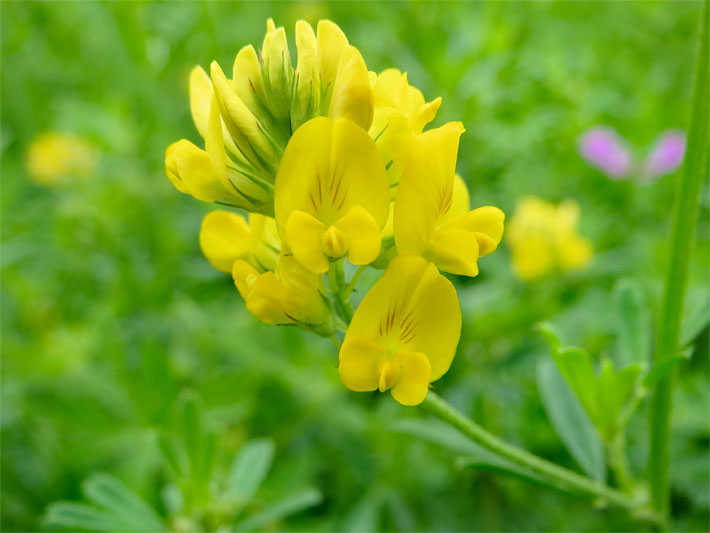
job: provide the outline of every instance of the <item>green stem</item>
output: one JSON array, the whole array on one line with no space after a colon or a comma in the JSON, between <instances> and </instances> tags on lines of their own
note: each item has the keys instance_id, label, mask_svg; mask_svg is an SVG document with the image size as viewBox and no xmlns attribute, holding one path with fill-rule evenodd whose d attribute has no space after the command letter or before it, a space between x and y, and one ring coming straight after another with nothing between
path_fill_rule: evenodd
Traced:
<instances>
[{"instance_id":1,"label":"green stem","mask_svg":"<svg viewBox=\"0 0 710 533\"><path fill-rule=\"evenodd\" d=\"M592 480L555 464L505 442L487 431L458 411L439 396L430 390L422 406L432 414L457 429L474 442L499 456L553 481L558 486L565 487L569 490L584 495L602 499L610 503L631 510L638 508L638 503L627 495L600 482Z\"/></svg>"},{"instance_id":2,"label":"green stem","mask_svg":"<svg viewBox=\"0 0 710 533\"><path fill-rule=\"evenodd\" d=\"M629 467L626 452L626 439L625 430L621 429L616 436L609 444L609 462L620 488L629 494L633 489L634 484Z\"/></svg>"},{"instance_id":3,"label":"green stem","mask_svg":"<svg viewBox=\"0 0 710 533\"><path fill-rule=\"evenodd\" d=\"M345 292L349 297L352 293L359 279L363 272L367 269L368 265L361 265L358 269L350 281L345 288Z\"/></svg>"},{"instance_id":4,"label":"green stem","mask_svg":"<svg viewBox=\"0 0 710 533\"><path fill-rule=\"evenodd\" d=\"M349 293L345 293L345 285L344 272L342 259L331 263L328 273L328 279L329 291L333 299L336 312L340 318L342 318L345 323L349 324L354 313L352 306L350 302Z\"/></svg>"},{"instance_id":5,"label":"green stem","mask_svg":"<svg viewBox=\"0 0 710 533\"><path fill-rule=\"evenodd\" d=\"M708 103L709 70L708 65L709 49L708 21L710 17L709 2L705 0L700 33L700 43L696 60L695 77L688 134L688 148L682 174L676 183L668 266L657 328L656 347L654 358L657 363L676 355L679 341L679 334L691 247L696 227L701 186L708 173L708 125L710 121ZM668 376L660 380L652 394L650 405L650 449L648 466L651 502L655 511L667 518L669 507L669 488L668 475L670 459L669 454L670 421L675 372L671 371Z\"/></svg>"}]
</instances>

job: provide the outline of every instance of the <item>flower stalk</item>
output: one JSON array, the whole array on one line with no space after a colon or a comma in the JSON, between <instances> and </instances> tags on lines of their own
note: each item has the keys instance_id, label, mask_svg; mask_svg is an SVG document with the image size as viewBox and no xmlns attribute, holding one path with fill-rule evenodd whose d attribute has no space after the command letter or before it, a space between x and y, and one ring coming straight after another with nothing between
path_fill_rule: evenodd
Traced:
<instances>
[{"instance_id":1,"label":"flower stalk","mask_svg":"<svg viewBox=\"0 0 710 533\"><path fill-rule=\"evenodd\" d=\"M683 304L687 282L687 275L692 243L697 223L701 185L708 177L709 113L709 54L710 38L708 31L710 12L710 2L706 0L703 9L695 71L695 80L691 107L687 159L676 186L668 265L658 323L654 360L656 364L677 355ZM659 381L651 396L650 413L650 448L648 468L651 499L654 510L666 518L669 512L669 483L668 476L670 460L669 453L670 422L675 375L675 370Z\"/></svg>"},{"instance_id":2,"label":"flower stalk","mask_svg":"<svg viewBox=\"0 0 710 533\"><path fill-rule=\"evenodd\" d=\"M628 495L599 482L566 469L510 444L490 433L457 410L433 391L429 391L422 405L429 413L435 416L458 430L471 440L489 451L546 479L553 485L564 490L577 493L589 497L598 498L610 504L630 510L637 510L640 504Z\"/></svg>"}]
</instances>

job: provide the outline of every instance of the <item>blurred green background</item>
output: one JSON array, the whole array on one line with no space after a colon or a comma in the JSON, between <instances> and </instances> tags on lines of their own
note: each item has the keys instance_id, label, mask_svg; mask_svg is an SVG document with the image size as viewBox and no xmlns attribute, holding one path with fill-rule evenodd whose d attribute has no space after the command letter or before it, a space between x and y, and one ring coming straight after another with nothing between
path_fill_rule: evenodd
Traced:
<instances>
[{"instance_id":1,"label":"blurred green background","mask_svg":"<svg viewBox=\"0 0 710 533\"><path fill-rule=\"evenodd\" d=\"M230 278L212 269L200 252L197 239L201 217L212 208L176 191L163 175L164 148L181 137L200 143L189 114L187 79L191 66L217 60L228 70L239 47L262 40L268 16L285 26L292 43L295 20L333 19L361 51L371 71L396 66L430 99L440 95L444 102L434 125L461 119L468 130L461 140L458 169L469 185L473 206L493 204L510 214L520 198L532 194L554 201L573 197L582 207L581 233L594 242L595 256L588 270L526 284L513 277L507 246L481 261L481 276L457 281L464 314L462 339L451 371L436 384L438 392L491 431L565 466L578 468L555 433L542 406L535 379L536 364L549 355L533 325L547 319L555 324L568 342L582 345L598 356L611 350L614 327L610 293L619 278L631 278L641 283L653 317L658 309L667 252L674 173L645 188L610 180L584 163L575 150L578 136L588 127L608 123L643 151L664 128L686 127L700 2L373 3L2 2L2 297L2 530L40 530L47 505L58 500L82 501L81 482L98 471L117 477L165 516L169 511L172 478L160 450L161 438L181 439L180 409L187 397L202 398L206 427L216 435L214 478L223 476L235 452L249 439L268 436L275 444L274 463L247 512L258 512L283 495L307 486L319 489L323 500L303 512L264 524L267 529L323 531L624 530L647 528L613 509L596 509L586 501L462 465L456 452L402 432L401 418L424 418L420 409L402 407L387 395L351 393L341 385L335 367L337 356L331 343L295 329L267 327L248 314ZM675 530L701 531L710 527L710 408L708 350L708 191L706 183L691 271L686 332L694 356L680 368L672 431L672 509ZM29 180L24 162L30 142L48 129L84 137L99 153L98 165L89 179L50 188ZM629 441L632 469L642 475L648 450L645 405L631 423Z\"/></svg>"}]
</instances>

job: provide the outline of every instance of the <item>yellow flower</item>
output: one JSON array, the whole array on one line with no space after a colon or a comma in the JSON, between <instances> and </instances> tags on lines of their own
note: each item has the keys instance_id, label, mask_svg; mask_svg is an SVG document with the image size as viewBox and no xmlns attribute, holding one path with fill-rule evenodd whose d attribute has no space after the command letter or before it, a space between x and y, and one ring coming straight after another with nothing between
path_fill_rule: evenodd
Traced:
<instances>
[{"instance_id":1,"label":"yellow flower","mask_svg":"<svg viewBox=\"0 0 710 533\"><path fill-rule=\"evenodd\" d=\"M417 138L422 132L424 127L434 119L441 104L441 98L439 97L430 102L426 102L420 90L409 84L406 73L401 73L398 69L389 68L378 75L370 71L370 81L372 88L375 110L370 135L375 138L387 168L390 185L393 189L393 195L400 178L402 169Z\"/></svg>"},{"instance_id":2,"label":"yellow flower","mask_svg":"<svg viewBox=\"0 0 710 533\"><path fill-rule=\"evenodd\" d=\"M255 173L250 173L240 161L244 161L243 157L231 141L226 144L230 154L225 150L224 124L220 117L216 100L210 92L208 101L198 105L193 102L192 112L199 131L205 138L206 150L201 149L186 139L175 142L166 149L165 158L166 175L178 190L206 202L222 201L249 211L273 215L273 209L271 201L273 185L264 183ZM191 76L191 95L194 91L194 87L210 83L203 71L197 66Z\"/></svg>"},{"instance_id":3,"label":"yellow flower","mask_svg":"<svg viewBox=\"0 0 710 533\"><path fill-rule=\"evenodd\" d=\"M235 59L230 80L216 62L212 62L209 77L200 66L194 68L190 77L190 108L197 130L205 140L205 154L197 156L199 148L182 141L170 147L166 157L167 175L178 189L205 201L221 200L250 211L273 216L273 185L282 154L293 133L300 125L316 116L344 117L367 129L371 126L373 111L372 92L366 65L357 49L349 44L341 30L331 21L319 21L317 35L308 23L300 20L296 25L296 42L298 50L298 65L293 69L285 31L269 18L260 56L251 45L241 48ZM189 166L191 170L181 172L183 166ZM189 156L189 163L181 162ZM194 167L199 161L199 171Z\"/></svg>"},{"instance_id":4,"label":"yellow flower","mask_svg":"<svg viewBox=\"0 0 710 533\"><path fill-rule=\"evenodd\" d=\"M365 131L349 120L321 117L310 120L296 131L284 153L275 183L275 216L279 234L298 261L314 274L328 271L330 260L336 260L347 255L351 263L358 265L368 264L377 258L381 244L381 231L387 220L389 209L389 190L383 165L374 142Z\"/></svg>"},{"instance_id":5,"label":"yellow flower","mask_svg":"<svg viewBox=\"0 0 710 533\"><path fill-rule=\"evenodd\" d=\"M459 138L464 129L460 123L449 123L441 127L425 132L419 136L416 147L412 152L405 165L395 201L394 224L395 243L400 254L410 253L422 256L434 262L441 270L459 275L476 276L478 272L477 261L479 257L493 252L502 238L504 215L498 208L488 206L469 211L468 193L463 180L455 176L455 170Z\"/></svg>"},{"instance_id":6,"label":"yellow flower","mask_svg":"<svg viewBox=\"0 0 710 533\"><path fill-rule=\"evenodd\" d=\"M291 111L291 124L293 132L303 123L316 116L328 116L332 118L348 118L366 130L370 127L373 117L373 100L367 67L358 49L349 44L347 38L337 25L327 19L318 22L316 34L307 22L299 20L296 24L296 41L298 52L298 63L295 73L294 104Z\"/></svg>"},{"instance_id":7,"label":"yellow flower","mask_svg":"<svg viewBox=\"0 0 710 533\"><path fill-rule=\"evenodd\" d=\"M455 288L432 264L420 257L408 255L395 258L380 279L366 295L354 315L339 353L339 374L345 386L354 391L390 390L394 399L405 405L417 405L425 399L430 382L437 380L448 371L456 351L461 329L461 313Z\"/></svg>"},{"instance_id":8,"label":"yellow flower","mask_svg":"<svg viewBox=\"0 0 710 533\"><path fill-rule=\"evenodd\" d=\"M57 132L46 132L37 136L30 145L26 157L26 165L29 176L38 183L46 185L53 185L68 180L88 177L93 173L98 159L98 155L88 142L76 136Z\"/></svg>"},{"instance_id":9,"label":"yellow flower","mask_svg":"<svg viewBox=\"0 0 710 533\"><path fill-rule=\"evenodd\" d=\"M538 198L529 197L519 203L509 225L508 239L511 249L514 272L522 279L531 280L557 270L565 271L583 268L592 258L592 247L590 242L576 233L579 219L579 205L572 200L566 200L557 206Z\"/></svg>"},{"instance_id":10,"label":"yellow flower","mask_svg":"<svg viewBox=\"0 0 710 533\"><path fill-rule=\"evenodd\" d=\"M280 244L274 219L257 214L250 214L248 223L242 215L218 209L206 215L203 220L199 237L200 245L204 255L215 268L227 273L232 273L233 264L237 260L245 260L260 272L275 270L280 250Z\"/></svg>"},{"instance_id":11,"label":"yellow flower","mask_svg":"<svg viewBox=\"0 0 710 533\"><path fill-rule=\"evenodd\" d=\"M265 323L279 325L294 324L322 335L327 336L333 333L330 308L326 298L319 290L320 277L303 268L293 256L282 254L279 258L275 271L260 272L245 260L238 260L234 262L232 273L234 281L250 312Z\"/></svg>"}]
</instances>

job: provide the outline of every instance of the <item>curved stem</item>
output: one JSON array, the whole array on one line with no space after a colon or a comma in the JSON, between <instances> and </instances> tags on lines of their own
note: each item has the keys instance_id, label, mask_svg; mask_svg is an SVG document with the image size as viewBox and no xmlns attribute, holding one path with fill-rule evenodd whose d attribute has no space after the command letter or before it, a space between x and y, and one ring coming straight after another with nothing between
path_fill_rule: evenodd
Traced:
<instances>
[{"instance_id":1,"label":"curved stem","mask_svg":"<svg viewBox=\"0 0 710 533\"><path fill-rule=\"evenodd\" d=\"M639 508L638 502L627 495L604 484L581 475L548 461L508 443L490 433L458 411L439 396L433 392L429 391L423 405L430 413L451 425L473 441L493 453L546 478L553 480L556 484L574 492L591 497L600 498L614 505L631 510Z\"/></svg>"}]
</instances>

